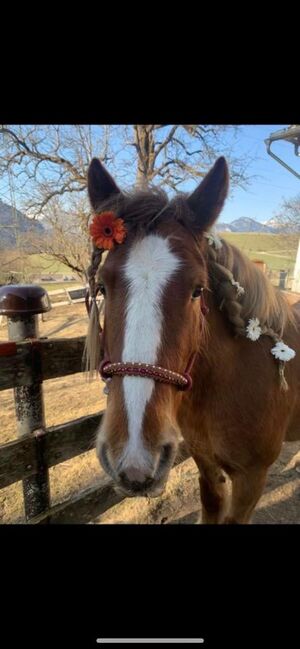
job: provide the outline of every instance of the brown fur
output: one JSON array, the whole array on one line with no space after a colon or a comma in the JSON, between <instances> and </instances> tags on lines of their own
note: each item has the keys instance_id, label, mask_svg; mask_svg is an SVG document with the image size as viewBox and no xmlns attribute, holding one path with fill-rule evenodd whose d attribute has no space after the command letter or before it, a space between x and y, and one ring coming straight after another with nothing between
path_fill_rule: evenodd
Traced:
<instances>
[{"instance_id":1,"label":"brown fur","mask_svg":"<svg viewBox=\"0 0 300 649\"><path fill-rule=\"evenodd\" d=\"M120 360L123 343L124 299L126 288L118 271L122 266L128 251L134 240L152 230L169 239L173 252L182 259L183 267L171 280L162 300L164 327L157 364L183 373L192 351L198 352L192 371L193 387L191 391L183 393L168 385L156 384L151 399L147 405L143 425L144 441L155 459L162 444L168 442L177 445L180 430L200 471L200 490L204 523L247 523L263 490L268 469L278 456L283 440L300 439L300 403L299 390L300 368L300 311L289 306L280 293L274 289L264 275L236 248L224 242L221 250L214 251L202 234L216 219L225 199L228 181L224 164L218 162L193 196L193 200L181 196L169 202L162 192L142 193L130 196L113 193L100 207L113 209L125 220L128 230L126 242L108 255L100 275L107 286L105 351L112 362ZM111 383L111 391L101 439L104 431L112 460L117 457L127 438L127 425L122 390L122 379L115 376ZM281 389L277 362L270 352L275 341L280 338L296 351L296 357L286 364L287 393ZM247 323L253 316L259 319L265 333L255 343L244 336ZM205 320L201 312L199 300L191 301L194 286L204 286L210 311ZM232 481L232 501L228 502L224 479L224 470ZM245 288L245 294L238 298L231 282L232 278Z\"/></svg>"}]
</instances>

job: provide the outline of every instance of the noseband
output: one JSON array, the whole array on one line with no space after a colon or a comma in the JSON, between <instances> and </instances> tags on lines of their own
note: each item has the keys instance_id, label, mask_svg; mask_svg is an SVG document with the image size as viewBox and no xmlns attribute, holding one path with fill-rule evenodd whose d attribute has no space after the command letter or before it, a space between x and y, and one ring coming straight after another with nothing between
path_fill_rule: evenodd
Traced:
<instances>
[{"instance_id":1,"label":"noseband","mask_svg":"<svg viewBox=\"0 0 300 649\"><path fill-rule=\"evenodd\" d=\"M160 366L150 364L134 362L117 362L111 363L107 358L100 363L99 371L101 378L105 381L110 380L114 375L121 376L137 376L145 378L149 378L155 381L176 386L179 390L183 391L191 389L193 382L190 374L196 357L198 352L194 352L189 359L187 366L183 374L169 370ZM201 312L205 317L209 310L204 299L203 289L202 288L200 299ZM90 292L87 290L85 301L88 315L90 315L91 306L90 299ZM103 345L103 330L99 321L100 333ZM99 290L99 288L95 294L94 301Z\"/></svg>"}]
</instances>

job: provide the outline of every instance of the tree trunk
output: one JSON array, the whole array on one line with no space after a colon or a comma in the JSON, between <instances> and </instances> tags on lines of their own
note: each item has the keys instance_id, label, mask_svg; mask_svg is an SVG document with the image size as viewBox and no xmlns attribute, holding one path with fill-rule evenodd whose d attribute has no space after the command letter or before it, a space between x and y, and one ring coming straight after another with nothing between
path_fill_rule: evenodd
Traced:
<instances>
[{"instance_id":1,"label":"tree trunk","mask_svg":"<svg viewBox=\"0 0 300 649\"><path fill-rule=\"evenodd\" d=\"M138 157L136 181L137 188L142 189L147 189L152 178L155 158L154 154L155 152L153 133L153 125L135 125L135 143Z\"/></svg>"}]
</instances>

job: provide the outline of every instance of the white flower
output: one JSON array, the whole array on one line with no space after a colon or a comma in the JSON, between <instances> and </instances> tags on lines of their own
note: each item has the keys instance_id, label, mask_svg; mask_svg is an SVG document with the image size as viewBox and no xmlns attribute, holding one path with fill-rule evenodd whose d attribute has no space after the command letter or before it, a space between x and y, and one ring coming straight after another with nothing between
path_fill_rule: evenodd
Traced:
<instances>
[{"instance_id":1,"label":"white flower","mask_svg":"<svg viewBox=\"0 0 300 649\"><path fill-rule=\"evenodd\" d=\"M252 339L250 340L254 341L258 340L262 332L258 318L254 318L250 319L247 327L246 328L247 334L247 338Z\"/></svg>"},{"instance_id":2,"label":"white flower","mask_svg":"<svg viewBox=\"0 0 300 649\"><path fill-rule=\"evenodd\" d=\"M236 287L237 291L237 295L238 297L244 294L245 293L245 289L238 283L240 282L235 281L232 279L231 281L232 285Z\"/></svg>"},{"instance_id":3,"label":"white flower","mask_svg":"<svg viewBox=\"0 0 300 649\"><path fill-rule=\"evenodd\" d=\"M221 240L216 233L216 232L211 231L209 232L205 232L204 235L208 240L208 244L210 245L213 245L217 250L221 248L222 248L222 242Z\"/></svg>"},{"instance_id":4,"label":"white flower","mask_svg":"<svg viewBox=\"0 0 300 649\"><path fill-rule=\"evenodd\" d=\"M276 342L276 346L271 349L271 353L278 359L284 361L288 361L295 357L295 351L287 346L283 341Z\"/></svg>"}]
</instances>

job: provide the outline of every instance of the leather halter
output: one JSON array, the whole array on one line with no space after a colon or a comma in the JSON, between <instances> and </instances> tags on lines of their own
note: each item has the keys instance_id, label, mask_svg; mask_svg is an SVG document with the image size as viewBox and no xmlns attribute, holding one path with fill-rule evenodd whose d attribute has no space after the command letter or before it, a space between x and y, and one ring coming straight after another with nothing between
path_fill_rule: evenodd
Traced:
<instances>
[{"instance_id":1,"label":"leather halter","mask_svg":"<svg viewBox=\"0 0 300 649\"><path fill-rule=\"evenodd\" d=\"M192 378L190 373L198 352L194 352L189 359L187 366L183 374L156 365L136 362L116 362L112 363L107 359L103 360L100 365L99 370L100 375L104 381L111 379L114 375L121 376L139 376L145 378L149 378L158 382L169 384L176 386L180 391L190 390L193 384ZM201 289L200 306L203 316L206 316L209 311L204 299L203 289ZM85 301L87 311L89 316L91 311L90 300L90 292L87 290ZM103 345L103 331L99 321L100 333ZM99 288L95 294L94 299L95 301Z\"/></svg>"}]
</instances>

